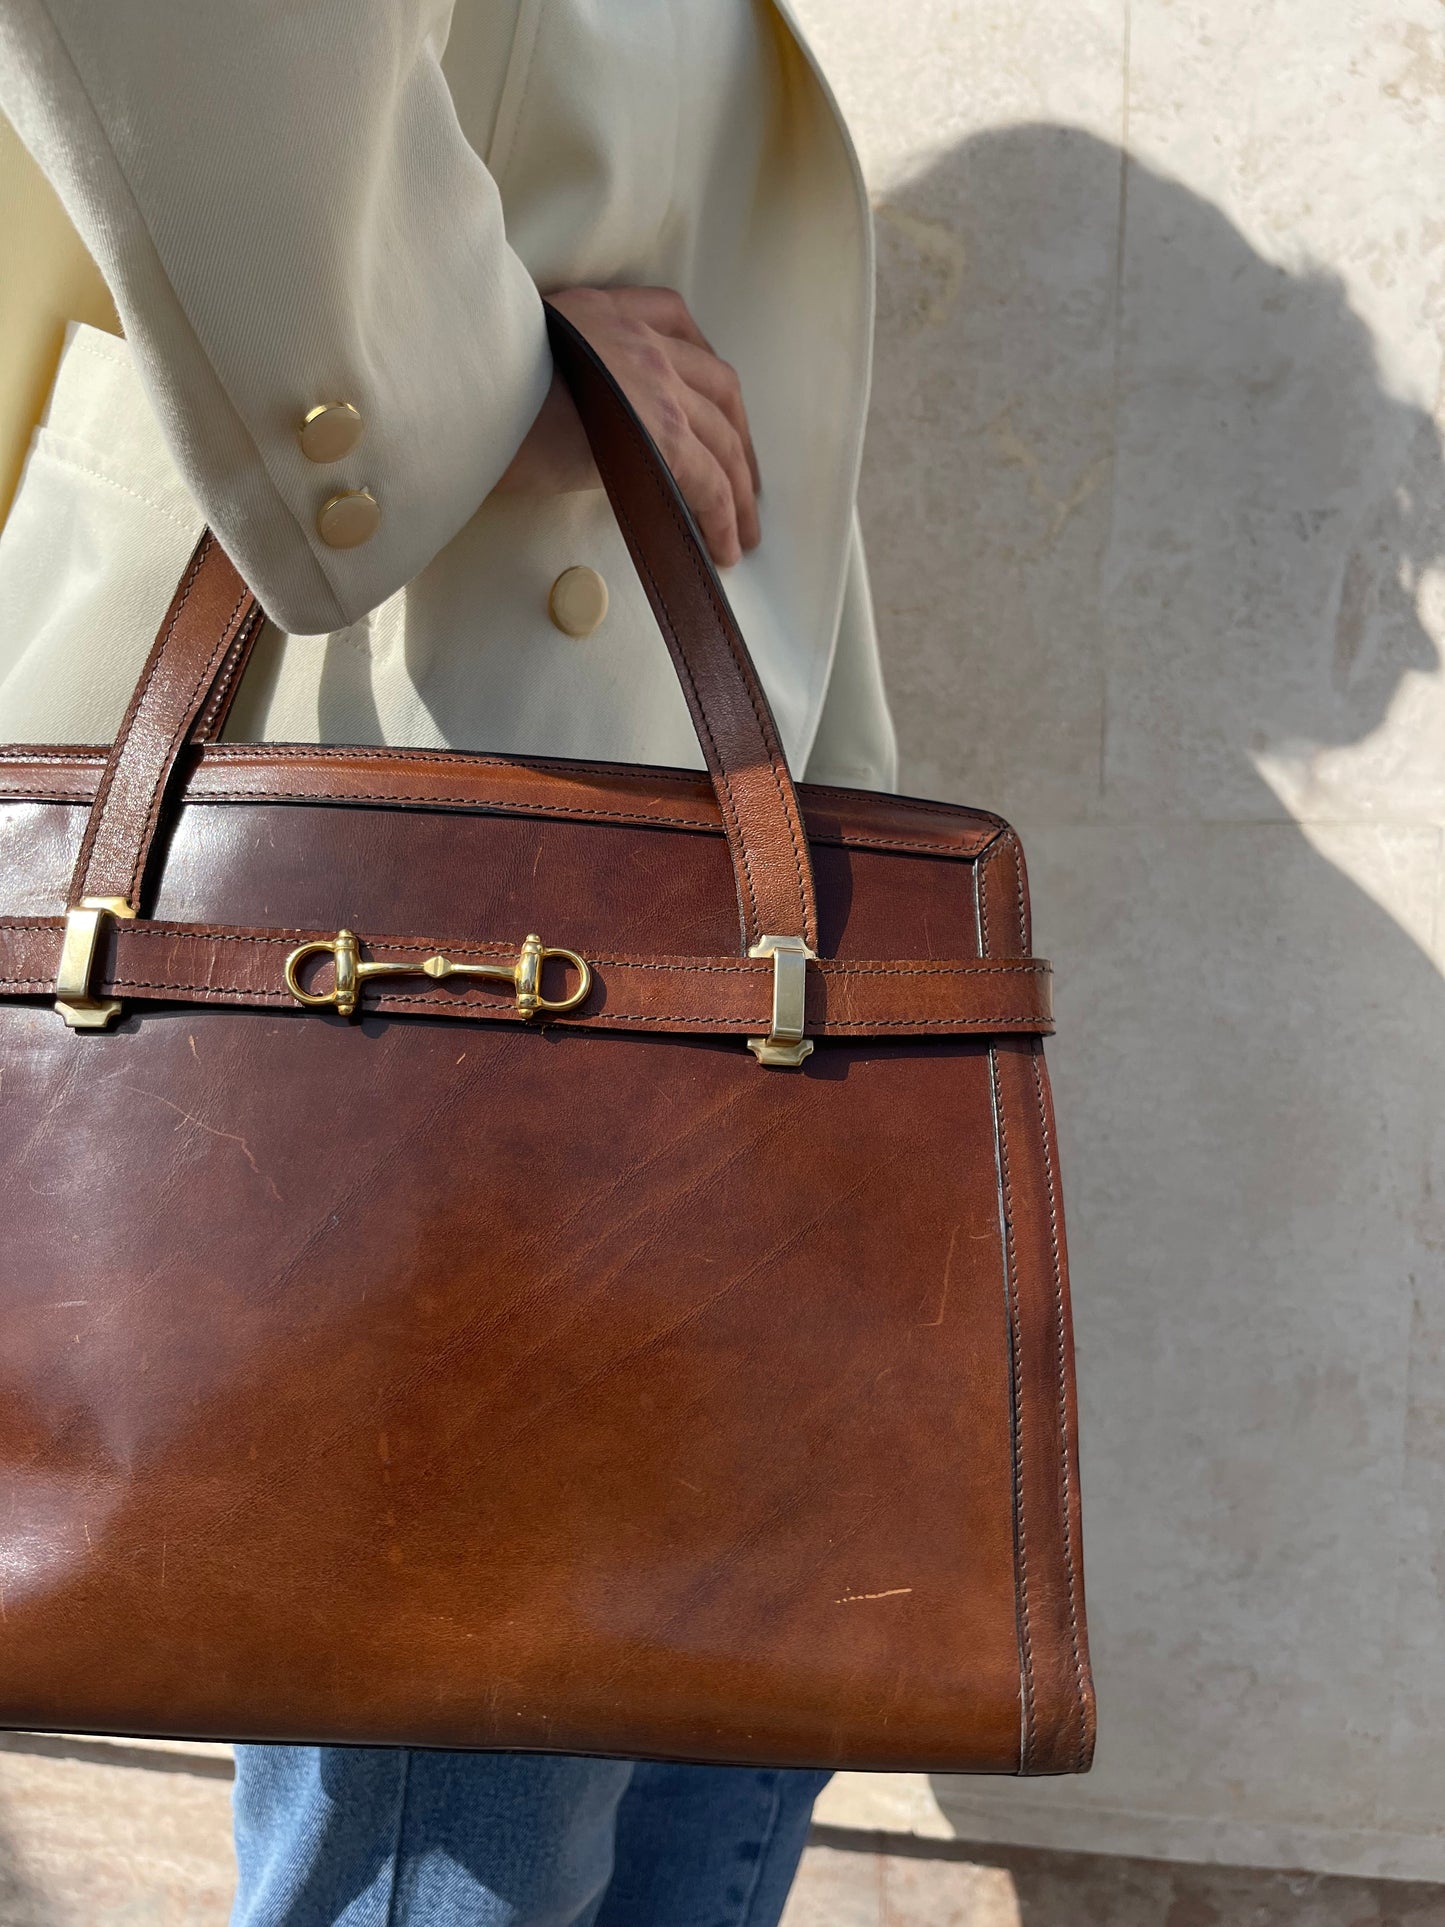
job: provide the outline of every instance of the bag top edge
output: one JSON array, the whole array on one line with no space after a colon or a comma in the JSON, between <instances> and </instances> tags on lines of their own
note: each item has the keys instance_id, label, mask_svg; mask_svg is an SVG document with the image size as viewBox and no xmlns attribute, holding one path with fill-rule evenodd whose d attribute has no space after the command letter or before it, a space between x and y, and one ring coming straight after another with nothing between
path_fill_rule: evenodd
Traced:
<instances>
[{"instance_id":1,"label":"bag top edge","mask_svg":"<svg viewBox=\"0 0 1445 1927\"><path fill-rule=\"evenodd\" d=\"M722 835L720 814L708 775L700 770L503 756L483 752L337 745L221 743L204 745L192 754L180 800L182 804L267 803L480 810L500 814L552 815ZM974 861L1009 827L1000 816L959 804L807 783L798 786L811 838L825 842ZM19 745L0 748L0 803L51 802L85 805L92 801L109 751L84 745Z\"/></svg>"}]
</instances>

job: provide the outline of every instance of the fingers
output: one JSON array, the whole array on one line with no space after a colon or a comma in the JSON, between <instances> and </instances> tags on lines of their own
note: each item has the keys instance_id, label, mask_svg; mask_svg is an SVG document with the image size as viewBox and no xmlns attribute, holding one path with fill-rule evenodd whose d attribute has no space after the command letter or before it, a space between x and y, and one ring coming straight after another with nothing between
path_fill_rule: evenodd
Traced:
<instances>
[{"instance_id":1,"label":"fingers","mask_svg":"<svg viewBox=\"0 0 1445 1927\"><path fill-rule=\"evenodd\" d=\"M671 351L674 363L690 387L714 405L727 419L741 442L754 495L761 487L757 458L743 401L740 381L734 368L709 350L700 350L693 344L678 340Z\"/></svg>"},{"instance_id":2,"label":"fingers","mask_svg":"<svg viewBox=\"0 0 1445 1927\"><path fill-rule=\"evenodd\" d=\"M737 504L732 485L725 470L703 443L694 438L687 452L678 482L685 500L692 511L710 555L718 567L731 567L741 560L742 549L738 528Z\"/></svg>"},{"instance_id":3,"label":"fingers","mask_svg":"<svg viewBox=\"0 0 1445 1927\"><path fill-rule=\"evenodd\" d=\"M743 438L730 418L706 395L689 388L684 399L692 432L712 456L727 478L732 500L736 536L742 550L751 550L758 545L760 534L754 475ZM728 558L729 563L740 559L740 553Z\"/></svg>"},{"instance_id":4,"label":"fingers","mask_svg":"<svg viewBox=\"0 0 1445 1927\"><path fill-rule=\"evenodd\" d=\"M641 320L660 340L681 385L679 397L693 436L712 461L704 461L678 437L668 460L717 564L730 567L759 543L761 535L757 503L760 481L757 460L737 372L711 349L681 297L667 288L626 289L633 320ZM726 480L730 500L722 500L718 473Z\"/></svg>"},{"instance_id":5,"label":"fingers","mask_svg":"<svg viewBox=\"0 0 1445 1927\"><path fill-rule=\"evenodd\" d=\"M680 381L665 394L637 401L638 408L669 467L714 562L725 568L738 562L742 552L738 522L738 503L728 469L693 427L693 411L707 405Z\"/></svg>"},{"instance_id":6,"label":"fingers","mask_svg":"<svg viewBox=\"0 0 1445 1927\"><path fill-rule=\"evenodd\" d=\"M551 297L582 329L612 371L659 446L715 563L729 567L760 542L758 466L737 373L714 352L679 293L660 286L569 289Z\"/></svg>"}]
</instances>

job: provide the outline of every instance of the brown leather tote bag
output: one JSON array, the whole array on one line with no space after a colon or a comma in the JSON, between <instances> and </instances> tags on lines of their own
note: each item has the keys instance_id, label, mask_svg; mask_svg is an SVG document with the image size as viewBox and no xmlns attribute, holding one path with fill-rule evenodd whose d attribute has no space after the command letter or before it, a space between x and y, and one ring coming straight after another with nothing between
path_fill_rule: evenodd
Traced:
<instances>
[{"instance_id":1,"label":"brown leather tote bag","mask_svg":"<svg viewBox=\"0 0 1445 1927\"><path fill-rule=\"evenodd\" d=\"M217 544L203 539L170 607L114 746L0 750L0 1725L124 1734L557 1750L715 1762L1037 1773L1083 1771L1092 1753L1068 1294L1051 1107L1040 1039L1050 1029L1049 966L1031 957L1026 875L1014 832L983 811L793 783L746 649L665 467L599 360L555 314L552 340L693 714L708 774L419 750L219 742L260 611Z\"/></svg>"}]
</instances>

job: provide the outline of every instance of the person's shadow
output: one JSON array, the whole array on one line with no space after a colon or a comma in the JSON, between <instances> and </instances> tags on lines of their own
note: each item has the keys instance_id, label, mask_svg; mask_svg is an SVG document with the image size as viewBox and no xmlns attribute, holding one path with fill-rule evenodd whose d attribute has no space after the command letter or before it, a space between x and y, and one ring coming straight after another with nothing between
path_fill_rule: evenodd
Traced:
<instances>
[{"instance_id":1,"label":"person's shadow","mask_svg":"<svg viewBox=\"0 0 1445 1927\"><path fill-rule=\"evenodd\" d=\"M880 336L861 504L908 790L996 808L1019 824L1032 867L1037 950L1055 961L1059 1032L1050 1049L1059 1109L1079 1353L1087 1579L1100 1711L1099 1763L1089 1781L1023 1787L939 1778L934 1790L961 1837L1168 1854L1217 1836L1224 1859L1269 1833L1303 1861L1302 1829L1434 1833L1445 1717L1445 1614L1430 1565L1445 1519L1434 1412L1445 1398L1441 1093L1445 1091L1445 990L1439 970L1445 690L1419 607L1425 573L1445 561L1445 472L1440 438L1425 409L1389 391L1370 332L1332 275L1271 264L1215 206L1081 130L1032 124L973 137L880 204ZM1038 1901L1029 1927L1070 1918Z\"/></svg>"}]
</instances>

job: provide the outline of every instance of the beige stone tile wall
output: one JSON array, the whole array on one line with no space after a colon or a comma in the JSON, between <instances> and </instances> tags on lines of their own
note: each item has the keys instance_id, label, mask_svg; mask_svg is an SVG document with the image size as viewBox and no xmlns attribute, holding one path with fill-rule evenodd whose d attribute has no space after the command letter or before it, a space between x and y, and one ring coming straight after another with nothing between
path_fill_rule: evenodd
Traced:
<instances>
[{"instance_id":1,"label":"beige stone tile wall","mask_svg":"<svg viewBox=\"0 0 1445 1927\"><path fill-rule=\"evenodd\" d=\"M1098 1769L1082 1784L937 1783L938 1811L966 1838L1441 1880L1445 1872L1445 910L1445 467L1441 399L1445 253L1445 14L1434 0L912 0L801 0L800 11L853 122L878 213L880 330L862 504L909 789L997 807L1019 823L1032 864L1039 949L1056 961L1061 1031L1052 1049L1070 1218L1081 1382L1088 1580L1101 1706Z\"/></svg>"}]
</instances>

